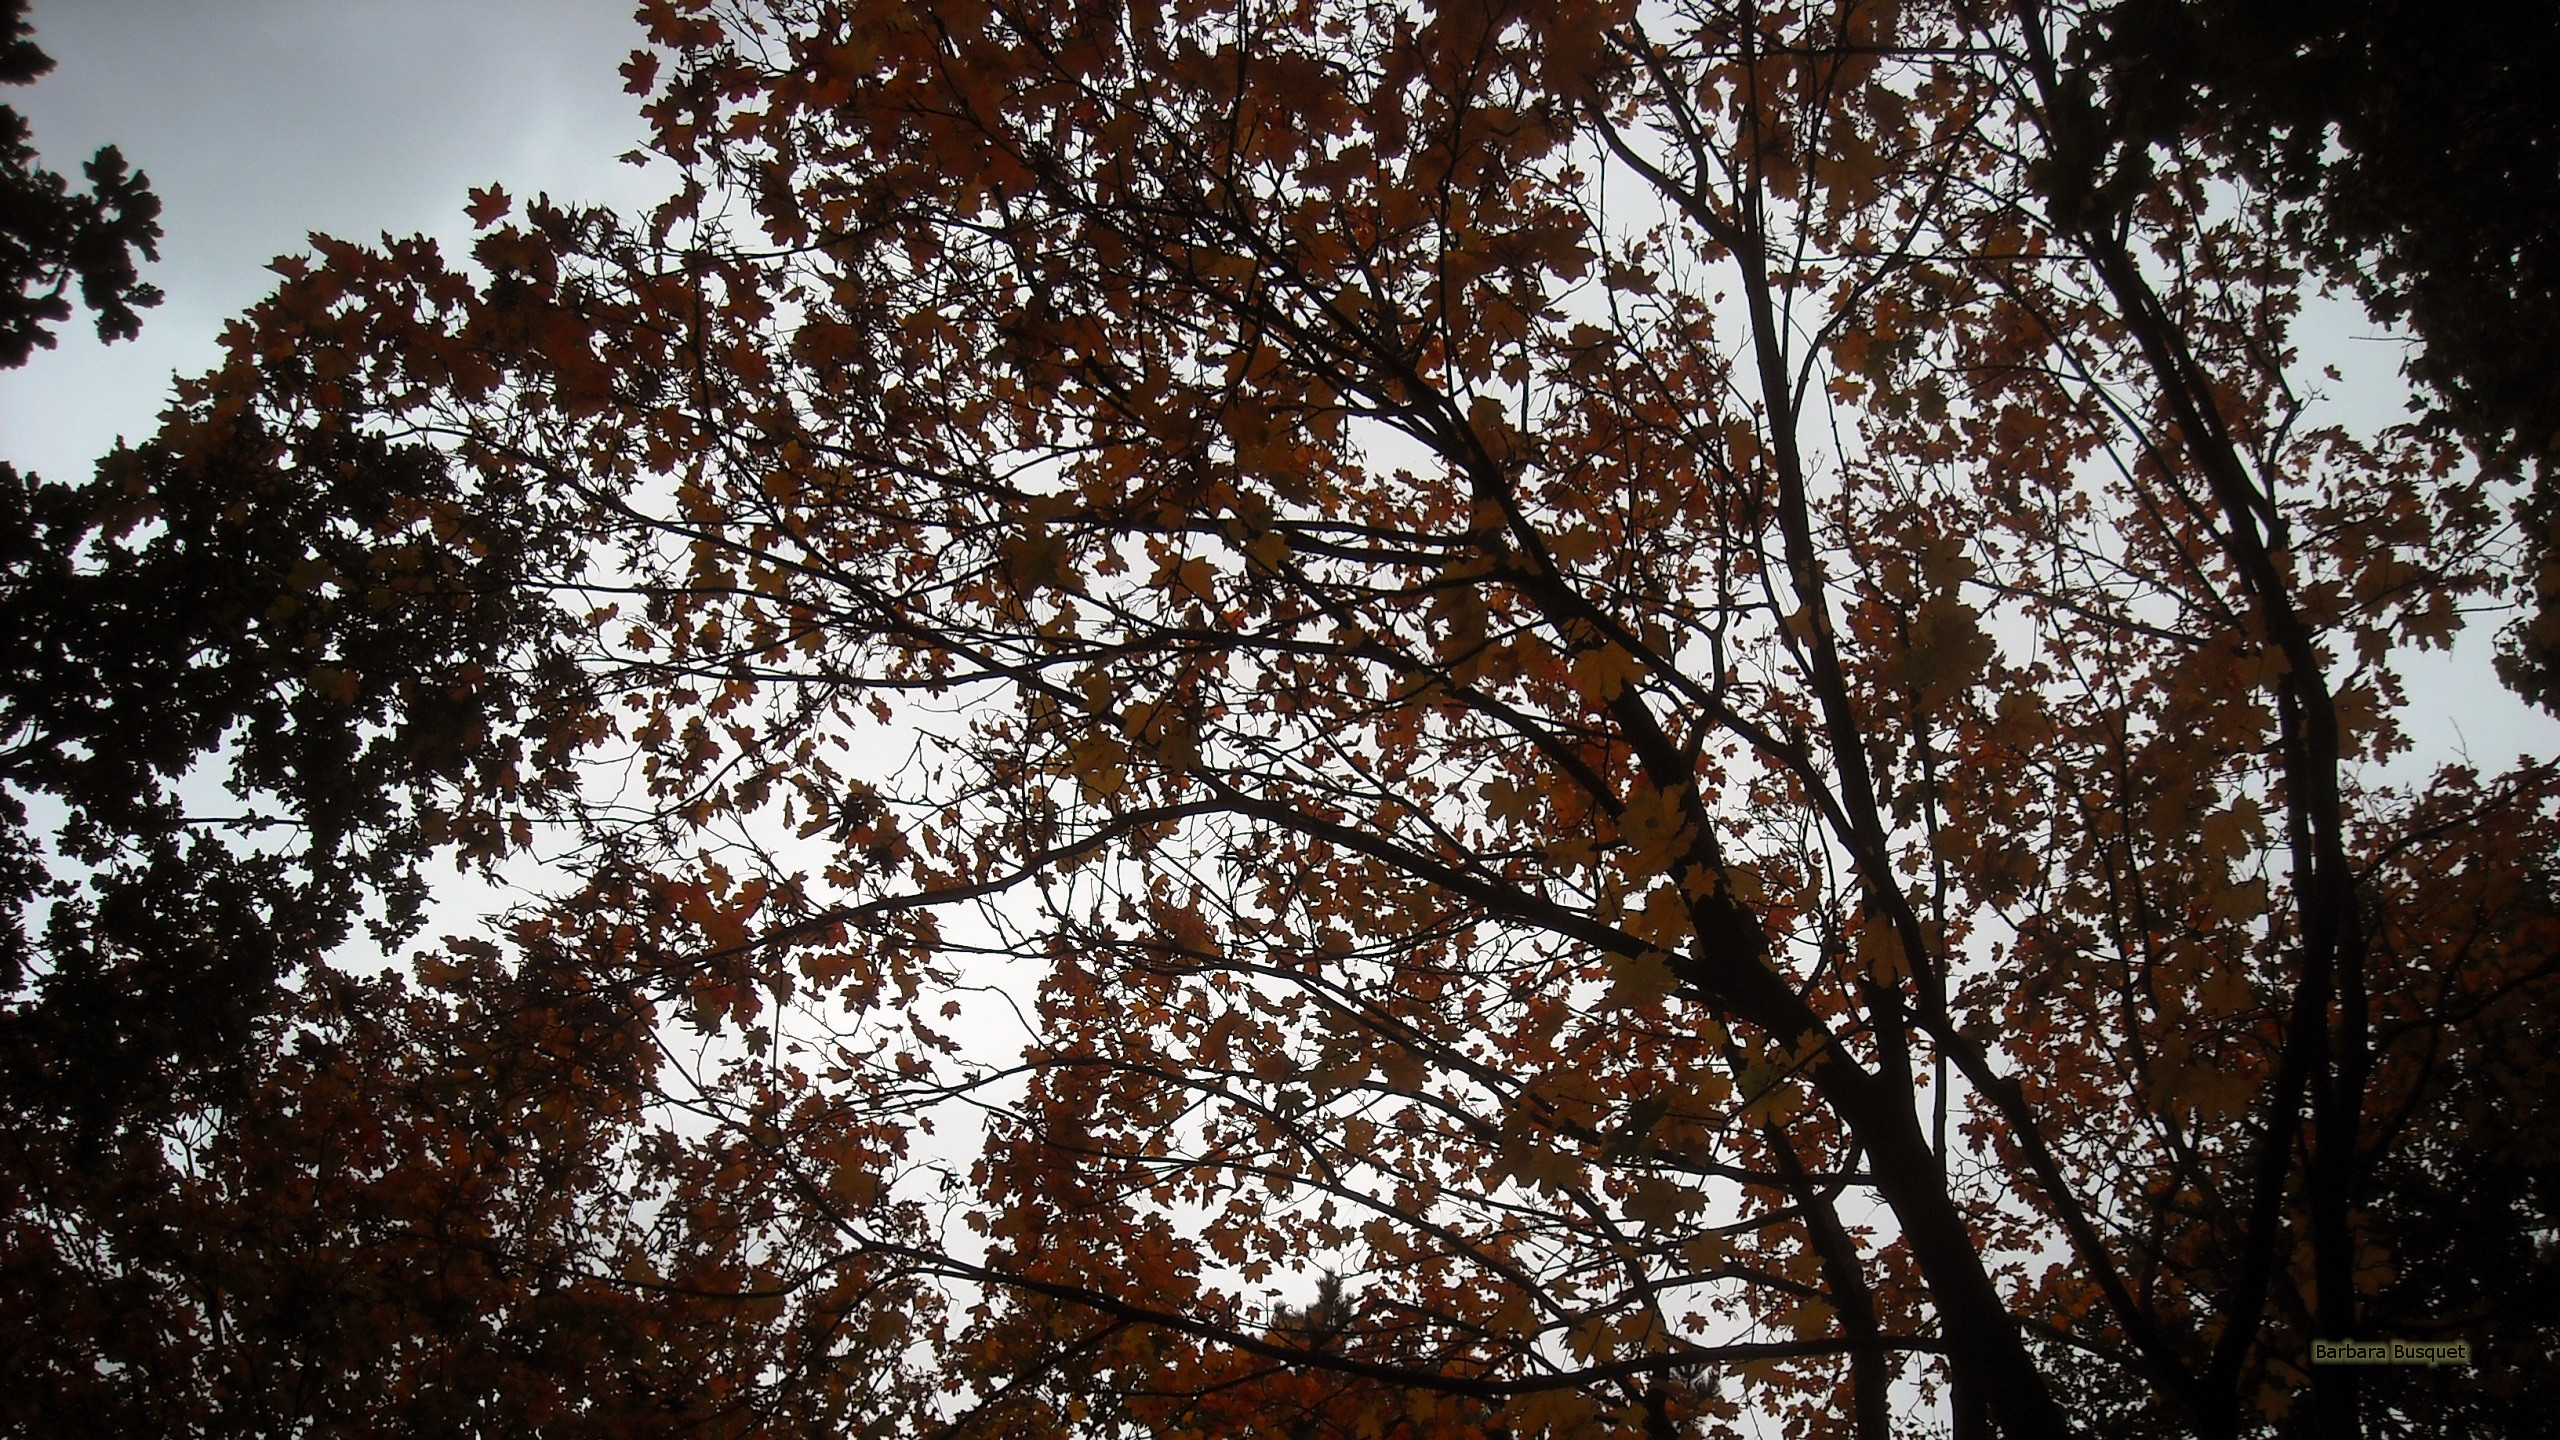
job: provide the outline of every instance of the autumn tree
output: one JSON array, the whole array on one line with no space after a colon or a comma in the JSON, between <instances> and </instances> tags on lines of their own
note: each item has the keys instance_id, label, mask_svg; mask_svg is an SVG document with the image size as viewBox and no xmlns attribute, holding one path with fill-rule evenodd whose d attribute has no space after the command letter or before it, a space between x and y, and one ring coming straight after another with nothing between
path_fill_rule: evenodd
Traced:
<instances>
[{"instance_id":1,"label":"autumn tree","mask_svg":"<svg viewBox=\"0 0 2560 1440\"><path fill-rule=\"evenodd\" d=\"M511 1031L530 1055L571 1058L611 1034L624 1090L684 1107L645 1205L742 1236L728 1282L825 1328L856 1297L904 1285L945 1392L877 1403L948 1433L1441 1436L1740 1433L1745 1410L1803 1436L1956 1433L2354 1434L2520 1426L2553 1362L2549 1088L2555 794L2541 767L2388 791L2364 767L2402 751L2395 656L2445 644L2511 574L2507 484L2439 431L2318 425L2290 332L2306 258L2230 149L2114 126L2098 10L2037 4L1054 5L662 2L628 73L684 186L634 218L487 197L469 266L422 244L332 247L247 320L205 403L294 447L419 443L481 493L526 497L592 549L563 571L583 664L550 680L606 776L584 794L578 887L522 917L468 983L570 986L594 1027ZM2308 1363L2315 1337L2470 1338L2475 1368L2382 1376Z\"/></svg>"},{"instance_id":2,"label":"autumn tree","mask_svg":"<svg viewBox=\"0 0 2560 1440\"><path fill-rule=\"evenodd\" d=\"M592 731L549 585L576 569L575 537L540 496L456 467L421 438L368 434L325 363L280 350L253 356L250 383L185 387L155 434L70 484L0 468L0 1172L0 1435L520 1435L883 1434L924 1388L902 1353L939 1323L931 1296L828 1257L826 1284L796 1284L812 1239L761 1221L752 1186L736 1208L659 1202L701 1192L715 1152L675 1147L650 1085L658 1041L629 1004L573 971L462 941L390 974L378 958L416 935L434 863L493 866L575 793L573 757ZM49 343L75 279L107 339L126 337L154 295L136 281L129 249L151 258L156 200L108 149L90 166L96 197L33 167L17 117L0 109L0 368ZM11 4L0 76L21 83L49 68Z\"/></svg>"},{"instance_id":3,"label":"autumn tree","mask_svg":"<svg viewBox=\"0 0 2560 1440\"><path fill-rule=\"evenodd\" d=\"M725 1206L700 1203L714 1181L754 1175L710 1146L680 1147L650 1079L664 1056L641 1008L576 967L455 940L388 974L379 959L415 936L436 865L488 865L525 847L575 791L571 757L593 732L547 585L575 565L533 496L480 484L423 442L383 440L308 413L282 430L223 393L187 390L149 443L110 455L77 487L8 477L0 714L16 928L0 971L0 1435L675 1435L799 1427L800 1433L881 1434L925 1392L902 1352L939 1324L933 1297L827 1254L758 1205L770 1175ZM255 385L270 396L315 387L303 358L279 353ZM813 1124L852 1148L864 1135Z\"/></svg>"}]
</instances>

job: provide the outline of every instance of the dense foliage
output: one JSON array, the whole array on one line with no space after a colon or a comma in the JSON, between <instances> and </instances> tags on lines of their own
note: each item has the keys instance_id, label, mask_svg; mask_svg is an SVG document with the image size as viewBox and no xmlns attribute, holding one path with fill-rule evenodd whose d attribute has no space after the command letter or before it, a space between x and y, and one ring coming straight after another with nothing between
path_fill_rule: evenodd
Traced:
<instances>
[{"instance_id":1,"label":"dense foliage","mask_svg":"<svg viewBox=\"0 0 2560 1440\"><path fill-rule=\"evenodd\" d=\"M2415 240L2349 232L2319 154L2237 141L2242 82L2143 30L2212 6L1091 4L654 3L628 74L683 185L637 217L478 193L468 265L423 242L324 246L243 323L152 445L13 502L8 784L69 814L53 853L17 852L55 917L10 978L8 1426L216 1432L1394 1436L2521 1433L2555 1375L2553 1021L2560 779L2540 764L2384 788L2371 767L2404 751L2397 663L2516 594L2521 451L2465 418L2470 371L2423 372L2446 423L2324 424L2289 330L2321 265L2399 245L2368 297L2437 333ZM449 845L481 863L539 849L560 879L493 930L371 979L328 957L367 894L405 937L421 860ZM215 844L177 787L214 754L292 845ZM2314 1339L2467 1339L2469 1368L2315 1367Z\"/></svg>"}]
</instances>

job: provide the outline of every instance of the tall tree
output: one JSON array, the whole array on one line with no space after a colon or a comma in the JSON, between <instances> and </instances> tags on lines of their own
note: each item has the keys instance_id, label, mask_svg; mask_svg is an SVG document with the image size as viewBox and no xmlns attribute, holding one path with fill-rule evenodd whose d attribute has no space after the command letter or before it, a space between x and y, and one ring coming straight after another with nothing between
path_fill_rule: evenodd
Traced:
<instances>
[{"instance_id":1,"label":"tall tree","mask_svg":"<svg viewBox=\"0 0 2560 1440\"><path fill-rule=\"evenodd\" d=\"M780 1259L775 1233L714 1211L654 1219L636 1207L686 1159L666 1153L636 1099L628 1035L598 1024L595 1004L537 966L502 974L467 949L412 985L350 976L328 962L362 919L380 944L415 932L431 855L489 863L523 842L526 818L564 790L582 712L544 581L569 567L561 536L528 497L460 477L430 445L313 424L307 409L279 427L203 390L184 395L151 442L107 456L84 484L47 483L0 463L0 1125L0 1435L696 1434L758 1418L859 1435L914 1378L879 1350L905 1334L869 1318L894 1289L876 1283L795 1305L736 1294ZM35 165L23 119L0 108L0 370L24 363L81 296L103 340L130 338L157 292L138 281L133 255L156 259L158 201L110 146L89 163L90 195ZM0 12L0 80L25 84L50 69L14 0ZM257 392L347 409L297 356L274 355Z\"/></svg>"},{"instance_id":2,"label":"tall tree","mask_svg":"<svg viewBox=\"0 0 2560 1440\"><path fill-rule=\"evenodd\" d=\"M581 882L447 984L558 986L507 1042L691 1113L656 1139L647 1213L701 1218L748 1263L686 1282L797 1306L776 1333L842 1336L851 1296L890 1295L928 1322L865 1333L931 1348L947 1391L866 1400L949 1433L1440 1436L1741 1433L1745 1408L1801 1435L1885 1436L1942 1401L1958 1433L2349 1434L2522 1426L2553 1365L2549 1063L2558 782L2540 767L2399 795L2360 784L2360 764L2402 750L2394 656L2450 641L2516 530L2447 435L2305 429L2289 333L2305 261L2228 148L2121 142L2090 64L2102 10L1922 4L1128 6L665 0L628 72L686 186L631 220L484 195L470 268L421 245L333 246L246 321L204 404L303 453L431 435L456 484L525 501L588 543L580 669L530 681L619 779L582 809ZM2377 1379L2309 1361L2315 1338L2469 1338L2475 1367ZM851 1352L826 1339L761 1373L816 1376Z\"/></svg>"},{"instance_id":3,"label":"tall tree","mask_svg":"<svg viewBox=\"0 0 2560 1440\"><path fill-rule=\"evenodd\" d=\"M282 980L318 962L370 908L378 938L413 933L424 893L420 863L440 848L487 863L508 848L523 812L564 789L575 713L559 707L571 666L542 586L573 551L533 498L456 474L429 444L247 414L241 400L185 386L157 436L138 449L119 446L84 483L50 483L0 463L0 898L0 1029L9 1036L0 1096L82 1120L91 1140L249 1058L244 1038ZM0 278L11 316L0 330L0 369L20 365L69 311L65 291L77 281L105 340L130 336L157 293L136 281L132 252L156 259L158 201L109 146L89 165L96 195L70 195L61 177L34 167L15 112L0 111L8 169L0 181ZM274 355L260 384L270 399L299 381L302 403L346 411L347 400L296 356ZM17 1L10 0L0 78L23 84L50 70ZM527 709L537 674L552 716Z\"/></svg>"}]
</instances>

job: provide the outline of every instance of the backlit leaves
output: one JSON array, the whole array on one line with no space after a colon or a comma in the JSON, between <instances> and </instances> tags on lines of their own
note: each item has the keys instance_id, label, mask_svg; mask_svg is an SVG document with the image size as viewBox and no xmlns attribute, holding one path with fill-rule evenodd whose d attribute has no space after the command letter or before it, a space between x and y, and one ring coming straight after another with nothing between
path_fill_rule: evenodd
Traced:
<instances>
[{"instance_id":1,"label":"backlit leaves","mask_svg":"<svg viewBox=\"0 0 2560 1440\"><path fill-rule=\"evenodd\" d=\"M2305 1383L2331 1412L2356 1397L2305 1368L2315 1333L2404 1322L2530 1232L2515 1209L2449 1269L2407 1261L2476 1163L2527 1188L2547 1158L2530 1132L2478 1154L2463 1114L2531 1083L2521 1037L2543 1010L2538 893L2548 782L2450 777L2432 798L2360 791L2353 763L2392 750L2393 653L2445 640L2501 540L2497 507L2425 436L2294 433L2287 335L2299 273L2216 160L2084 154L2082 54L1962 7L1061 7L730 3L649 6L654 52L626 71L685 187L647 217L494 208L468 267L419 244L329 248L247 321L206 400L289 438L430 431L450 466L584 547L523 582L580 589L565 753L598 762L559 892L520 917L510 963L558 988L528 1010L527 1053L576 1058L620 1035L619 1084L688 1118L628 1142L685 1242L620 1245L625 1272L732 1299L763 1344L837 1325L866 1276L918 1317L861 1336L930 1353L958 1433L1736 1434L1744 1406L1798 1435L1880 1435L1910 1385L1982 1398L2006 1435L2052 1435L2113 1405L2219 1433ZM388 679L329 652L301 680L314 704L363 705Z\"/></svg>"}]
</instances>

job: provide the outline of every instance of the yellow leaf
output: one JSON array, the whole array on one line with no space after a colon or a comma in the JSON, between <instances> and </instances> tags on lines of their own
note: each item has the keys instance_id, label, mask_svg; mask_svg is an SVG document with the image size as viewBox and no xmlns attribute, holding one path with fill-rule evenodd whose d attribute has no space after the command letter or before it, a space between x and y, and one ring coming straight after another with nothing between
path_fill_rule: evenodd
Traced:
<instances>
[{"instance_id":1,"label":"yellow leaf","mask_svg":"<svg viewBox=\"0 0 2560 1440\"><path fill-rule=\"evenodd\" d=\"M1675 861L1690 849L1696 833L1686 822L1680 795L1639 784L1631 792L1618 819L1618 828L1625 845L1624 865L1631 876L1652 876L1668 872Z\"/></svg>"},{"instance_id":2,"label":"yellow leaf","mask_svg":"<svg viewBox=\"0 0 2560 1440\"><path fill-rule=\"evenodd\" d=\"M1571 663L1571 684L1583 701L1596 709L1616 700L1626 683L1643 673L1633 656L1620 646L1609 644L1576 654Z\"/></svg>"},{"instance_id":3,"label":"yellow leaf","mask_svg":"<svg viewBox=\"0 0 2560 1440\"><path fill-rule=\"evenodd\" d=\"M1628 1217L1650 1226L1666 1226L1697 1207L1702 1198L1699 1190L1657 1177L1648 1176L1638 1180L1624 1207Z\"/></svg>"},{"instance_id":4,"label":"yellow leaf","mask_svg":"<svg viewBox=\"0 0 2560 1440\"><path fill-rule=\"evenodd\" d=\"M1733 1086L1731 1080L1723 1074L1715 1071L1701 1072L1692 1089L1697 1111L1702 1115L1712 1115L1724 1109L1733 1097Z\"/></svg>"},{"instance_id":5,"label":"yellow leaf","mask_svg":"<svg viewBox=\"0 0 2560 1440\"><path fill-rule=\"evenodd\" d=\"M2227 965L2217 965L2212 968L2200 990L2199 998L2206 1013L2218 1017L2237 1015L2251 1008L2255 998L2247 977L2238 968Z\"/></svg>"},{"instance_id":6,"label":"yellow leaf","mask_svg":"<svg viewBox=\"0 0 2560 1440\"><path fill-rule=\"evenodd\" d=\"M1375 1058L1390 1087L1399 1093L1410 1094L1419 1093L1429 1069L1420 1053L1400 1045L1383 1045Z\"/></svg>"},{"instance_id":7,"label":"yellow leaf","mask_svg":"<svg viewBox=\"0 0 2560 1440\"><path fill-rule=\"evenodd\" d=\"M2268 907L2269 887L2264 877L2253 877L2225 888L2216 895L2211 906L2211 912L2216 919L2231 920L2253 919L2266 913Z\"/></svg>"},{"instance_id":8,"label":"yellow leaf","mask_svg":"<svg viewBox=\"0 0 2560 1440\"><path fill-rule=\"evenodd\" d=\"M1545 542L1549 553L1562 562L1574 565L1588 564L1598 556L1602 547L1602 538L1599 532L1585 527L1575 526L1548 537Z\"/></svg>"},{"instance_id":9,"label":"yellow leaf","mask_svg":"<svg viewBox=\"0 0 2560 1440\"><path fill-rule=\"evenodd\" d=\"M1182 562L1174 571L1173 578L1176 588L1203 600L1214 600L1215 570L1204 559L1193 558Z\"/></svg>"},{"instance_id":10,"label":"yellow leaf","mask_svg":"<svg viewBox=\"0 0 2560 1440\"><path fill-rule=\"evenodd\" d=\"M1677 887L1666 885L1655 888L1649 895L1643 909L1623 923L1622 928L1639 939L1664 949L1676 948L1689 938L1692 928L1692 919Z\"/></svg>"},{"instance_id":11,"label":"yellow leaf","mask_svg":"<svg viewBox=\"0 0 2560 1440\"><path fill-rule=\"evenodd\" d=\"M1079 783L1088 799L1106 799L1126 789L1127 779L1123 768L1127 750L1120 742L1104 735L1089 735L1070 743L1067 752L1068 771Z\"/></svg>"},{"instance_id":12,"label":"yellow leaf","mask_svg":"<svg viewBox=\"0 0 2560 1440\"><path fill-rule=\"evenodd\" d=\"M1881 916L1866 916L1856 931L1855 950L1858 958L1880 985L1895 985L1909 974L1907 959L1895 928Z\"/></svg>"},{"instance_id":13,"label":"yellow leaf","mask_svg":"<svg viewBox=\"0 0 2560 1440\"><path fill-rule=\"evenodd\" d=\"M1812 1340L1829 1332L1834 1309L1820 1297L1811 1297L1791 1308L1780 1317L1782 1323L1800 1340Z\"/></svg>"},{"instance_id":14,"label":"yellow leaf","mask_svg":"<svg viewBox=\"0 0 2560 1440\"><path fill-rule=\"evenodd\" d=\"M1075 586L1065 542L1042 525L1032 524L1021 534L1006 541L999 549L999 560L1007 579L1021 595L1028 596L1043 588L1068 589Z\"/></svg>"},{"instance_id":15,"label":"yellow leaf","mask_svg":"<svg viewBox=\"0 0 2560 1440\"><path fill-rule=\"evenodd\" d=\"M1710 1270L1723 1265L1730 1259L1732 1253L1730 1244L1720 1233L1708 1232L1690 1239L1681 1246L1682 1260L1692 1268L1698 1270Z\"/></svg>"},{"instance_id":16,"label":"yellow leaf","mask_svg":"<svg viewBox=\"0 0 2560 1440\"><path fill-rule=\"evenodd\" d=\"M1765 890L1755 867L1737 864L1727 867L1725 877L1726 887L1742 905L1753 906L1761 904L1766 898Z\"/></svg>"},{"instance_id":17,"label":"yellow leaf","mask_svg":"<svg viewBox=\"0 0 2560 1440\"><path fill-rule=\"evenodd\" d=\"M1611 982L1604 1004L1612 1009L1657 1004L1676 990L1680 982L1670 963L1670 957L1660 951L1648 950L1636 955L1613 955L1608 957Z\"/></svg>"}]
</instances>

